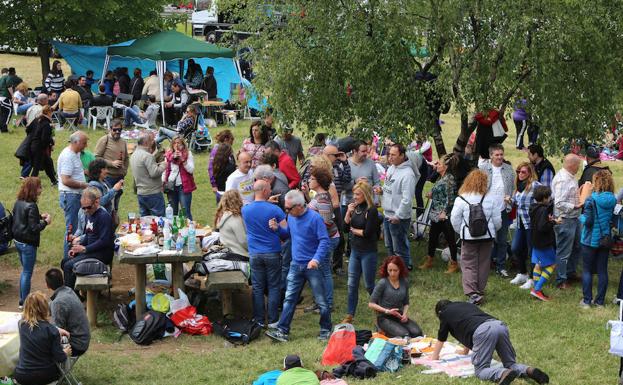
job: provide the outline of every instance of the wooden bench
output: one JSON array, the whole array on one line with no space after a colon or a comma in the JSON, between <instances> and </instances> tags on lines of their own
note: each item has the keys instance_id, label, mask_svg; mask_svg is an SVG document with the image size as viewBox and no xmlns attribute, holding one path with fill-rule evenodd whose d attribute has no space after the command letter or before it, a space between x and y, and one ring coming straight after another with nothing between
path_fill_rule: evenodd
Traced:
<instances>
[{"instance_id":1,"label":"wooden bench","mask_svg":"<svg viewBox=\"0 0 623 385\"><path fill-rule=\"evenodd\" d=\"M77 276L74 288L76 290L87 291L87 300L86 304L87 310L87 317L89 321L89 324L92 329L97 327L97 303L98 293L103 290L109 289L110 285L109 281L109 277L103 276L89 277L91 276Z\"/></svg>"},{"instance_id":2,"label":"wooden bench","mask_svg":"<svg viewBox=\"0 0 623 385\"><path fill-rule=\"evenodd\" d=\"M249 286L247 277L240 271L224 271L218 272L210 273L204 290L210 291L212 290L221 292L222 310L223 315L233 314L232 297L232 293L237 290L241 290L248 289Z\"/></svg>"}]
</instances>

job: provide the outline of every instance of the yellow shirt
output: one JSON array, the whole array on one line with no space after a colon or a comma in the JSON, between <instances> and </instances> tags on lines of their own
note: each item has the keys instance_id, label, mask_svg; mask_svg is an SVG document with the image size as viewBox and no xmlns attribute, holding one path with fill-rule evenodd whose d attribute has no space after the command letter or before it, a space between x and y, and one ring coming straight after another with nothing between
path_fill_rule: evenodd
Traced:
<instances>
[{"instance_id":1,"label":"yellow shirt","mask_svg":"<svg viewBox=\"0 0 623 385\"><path fill-rule=\"evenodd\" d=\"M77 91L70 89L66 89L60 96L58 101L59 109L64 112L71 113L78 112L81 107L82 109L82 101L80 95Z\"/></svg>"}]
</instances>

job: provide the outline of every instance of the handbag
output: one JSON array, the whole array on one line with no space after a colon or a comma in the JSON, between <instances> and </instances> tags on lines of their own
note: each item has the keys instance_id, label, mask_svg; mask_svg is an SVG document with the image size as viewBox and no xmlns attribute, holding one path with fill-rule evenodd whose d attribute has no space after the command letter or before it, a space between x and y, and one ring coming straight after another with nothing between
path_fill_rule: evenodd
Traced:
<instances>
[{"instance_id":1,"label":"handbag","mask_svg":"<svg viewBox=\"0 0 623 385\"><path fill-rule=\"evenodd\" d=\"M609 353L623 358L623 301L620 302L619 316L619 320L612 320L608 321L606 327L610 327L610 346Z\"/></svg>"},{"instance_id":2,"label":"handbag","mask_svg":"<svg viewBox=\"0 0 623 385\"><path fill-rule=\"evenodd\" d=\"M595 211L594 216L594 221L597 221L599 228L600 236L599 243L599 247L610 249L612 248L613 244L613 240L611 235L609 231L607 234L603 234L601 224L598 220L598 210L595 202L593 199L593 206Z\"/></svg>"},{"instance_id":3,"label":"handbag","mask_svg":"<svg viewBox=\"0 0 623 385\"><path fill-rule=\"evenodd\" d=\"M171 193L175 191L175 184L177 177L179 174L179 169L178 167L178 172L174 179L172 181L169 177L163 184L163 189L164 193Z\"/></svg>"}]
</instances>

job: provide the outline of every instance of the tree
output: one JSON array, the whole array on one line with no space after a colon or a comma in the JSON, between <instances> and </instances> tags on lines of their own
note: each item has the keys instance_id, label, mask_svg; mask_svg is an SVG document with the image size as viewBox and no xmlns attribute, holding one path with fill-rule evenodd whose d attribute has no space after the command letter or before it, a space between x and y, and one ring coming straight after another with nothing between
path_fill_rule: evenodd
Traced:
<instances>
[{"instance_id":1,"label":"tree","mask_svg":"<svg viewBox=\"0 0 623 385\"><path fill-rule=\"evenodd\" d=\"M0 7L0 28L7 32L0 35L0 44L4 44L17 48L36 48L41 61L42 79L45 78L50 68L49 58L51 41L56 39L66 42L81 44L111 44L145 35L175 26L176 18L162 18L161 13L167 1L163 0L126 1L120 0L13 0L5 1L3 7Z\"/></svg>"},{"instance_id":2,"label":"tree","mask_svg":"<svg viewBox=\"0 0 623 385\"><path fill-rule=\"evenodd\" d=\"M510 2L498 0L408 0L380 1L291 0L267 7L261 0L248 0L238 28L258 33L246 41L254 48L254 68L257 74L254 84L284 120L299 123L310 135L320 127L343 131L353 129L366 136L372 130L410 142L417 132L434 136L438 154L446 153L431 98L449 101L461 117L461 132L454 147L454 152L461 153L475 125L471 117L476 112L495 108L505 112L519 94L528 99L531 112L544 130L543 140L553 149L571 137L594 137L600 133L601 125L614 110L613 102L622 84L615 71L621 64L622 13L613 0L553 0L544 2L524 0ZM275 23L276 9L285 16L286 23Z\"/></svg>"}]
</instances>

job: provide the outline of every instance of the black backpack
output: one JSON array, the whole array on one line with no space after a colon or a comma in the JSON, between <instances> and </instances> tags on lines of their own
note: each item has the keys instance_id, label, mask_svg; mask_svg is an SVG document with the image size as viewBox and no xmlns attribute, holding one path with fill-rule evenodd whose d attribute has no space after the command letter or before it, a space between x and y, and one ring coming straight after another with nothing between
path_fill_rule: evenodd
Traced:
<instances>
[{"instance_id":1,"label":"black backpack","mask_svg":"<svg viewBox=\"0 0 623 385\"><path fill-rule=\"evenodd\" d=\"M4 217L0 219L0 244L5 243L9 244L13 238L12 228L13 222L13 217L11 212L7 209Z\"/></svg>"},{"instance_id":2,"label":"black backpack","mask_svg":"<svg viewBox=\"0 0 623 385\"><path fill-rule=\"evenodd\" d=\"M73 267L73 271L75 275L80 276L108 276L108 267L104 263L99 260L95 258L86 258L75 263Z\"/></svg>"},{"instance_id":3,"label":"black backpack","mask_svg":"<svg viewBox=\"0 0 623 385\"><path fill-rule=\"evenodd\" d=\"M136 343L140 345L150 345L154 340L162 338L166 329L166 316L162 313L154 311L148 311L143 315L141 319L137 321L129 333L129 337Z\"/></svg>"},{"instance_id":4,"label":"black backpack","mask_svg":"<svg viewBox=\"0 0 623 385\"><path fill-rule=\"evenodd\" d=\"M213 330L233 344L238 345L245 345L258 338L262 331L262 327L257 322L243 318L235 318L230 315L226 315L222 320L213 323Z\"/></svg>"},{"instance_id":5,"label":"black backpack","mask_svg":"<svg viewBox=\"0 0 623 385\"><path fill-rule=\"evenodd\" d=\"M118 304L116 309L113 313L113 325L117 327L122 333L128 333L133 327L136 322L136 313L128 305L124 304Z\"/></svg>"},{"instance_id":6,"label":"black backpack","mask_svg":"<svg viewBox=\"0 0 623 385\"><path fill-rule=\"evenodd\" d=\"M480 202L473 204L469 203L466 199L459 195L459 198L466 202L469 207L469 223L465 223L472 237L479 237L483 236L488 233L491 237L488 226L488 220L486 217L482 204L484 200L485 196L481 198Z\"/></svg>"}]
</instances>

